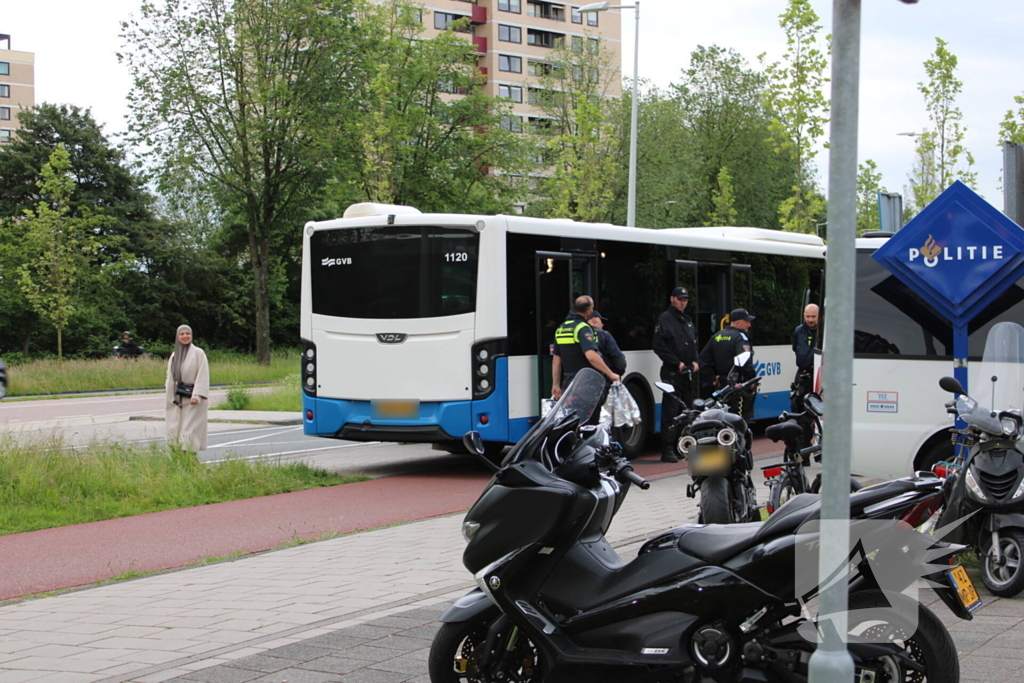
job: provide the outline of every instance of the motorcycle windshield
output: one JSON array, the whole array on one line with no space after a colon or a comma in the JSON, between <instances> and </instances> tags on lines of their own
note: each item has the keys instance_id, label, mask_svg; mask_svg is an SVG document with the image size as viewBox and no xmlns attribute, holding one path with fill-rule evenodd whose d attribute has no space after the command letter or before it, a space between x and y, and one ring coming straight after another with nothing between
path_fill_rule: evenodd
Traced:
<instances>
[{"instance_id":1,"label":"motorcycle windshield","mask_svg":"<svg viewBox=\"0 0 1024 683\"><path fill-rule=\"evenodd\" d=\"M606 386L605 380L601 374L591 368L583 368L574 378L555 405L523 438L507 455L503 465L507 466L531 457L538 451L546 436L556 428L571 422L579 425L586 424L598 407Z\"/></svg>"},{"instance_id":2,"label":"motorcycle windshield","mask_svg":"<svg viewBox=\"0 0 1024 683\"><path fill-rule=\"evenodd\" d=\"M982 362L970 370L971 395L980 405L978 412L983 412L987 415L1008 410L1024 410L1024 327L1015 322L1000 322L993 326L986 339L985 349ZM986 413L980 407L988 408Z\"/></svg>"}]
</instances>

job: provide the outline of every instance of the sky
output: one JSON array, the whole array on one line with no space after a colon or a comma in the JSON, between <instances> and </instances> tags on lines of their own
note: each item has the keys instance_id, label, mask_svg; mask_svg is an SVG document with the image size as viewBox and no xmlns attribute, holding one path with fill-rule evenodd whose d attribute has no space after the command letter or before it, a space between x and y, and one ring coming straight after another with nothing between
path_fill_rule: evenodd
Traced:
<instances>
[{"instance_id":1,"label":"sky","mask_svg":"<svg viewBox=\"0 0 1024 683\"><path fill-rule=\"evenodd\" d=\"M863 0L859 142L859 160L872 159L879 165L885 190L902 193L914 158L914 139L897 133L925 131L929 123L918 83L925 80L924 61L934 53L936 37L942 38L959 61L957 75L964 87L957 102L967 129L965 144L975 157L978 185L974 188L998 209L1003 207L1001 184L1002 155L997 129L1006 111L1017 108L1012 97L1024 94L1024 53L1017 47L1024 24L1024 3L1019 0L923 0L911 6L897 0ZM137 12L142 0L105 0L96 4L74 0L37 0L31 3L8 3L0 17L0 32L12 35L12 49L36 53L36 102L67 103L90 109L109 135L125 130L126 98L131 85L126 68L118 63L120 22ZM786 41L777 19L786 7L786 0L641 0L639 67L640 77L663 89L678 80L697 45L717 45L737 50L755 67L758 55L765 52L770 62L782 58ZM635 26L631 10L623 10L623 73L632 76ZM832 32L831 0L811 0L826 32ZM826 185L827 155L818 155L818 177Z\"/></svg>"}]
</instances>

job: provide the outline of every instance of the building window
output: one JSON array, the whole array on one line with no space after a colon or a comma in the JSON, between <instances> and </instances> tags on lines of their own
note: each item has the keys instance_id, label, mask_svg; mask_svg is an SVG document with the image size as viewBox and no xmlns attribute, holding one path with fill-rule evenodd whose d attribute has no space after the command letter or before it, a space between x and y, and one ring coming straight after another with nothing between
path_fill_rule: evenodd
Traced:
<instances>
[{"instance_id":1,"label":"building window","mask_svg":"<svg viewBox=\"0 0 1024 683\"><path fill-rule=\"evenodd\" d=\"M583 24L583 19L578 7L571 7L571 19L572 23L579 24Z\"/></svg>"},{"instance_id":2,"label":"building window","mask_svg":"<svg viewBox=\"0 0 1024 683\"><path fill-rule=\"evenodd\" d=\"M587 12L587 26L597 27L599 25L598 20L598 12Z\"/></svg>"},{"instance_id":3,"label":"building window","mask_svg":"<svg viewBox=\"0 0 1024 683\"><path fill-rule=\"evenodd\" d=\"M0 120L11 120L11 107L0 107Z\"/></svg>"},{"instance_id":4,"label":"building window","mask_svg":"<svg viewBox=\"0 0 1024 683\"><path fill-rule=\"evenodd\" d=\"M0 97L5 98L10 98L10 85L0 85Z\"/></svg>"},{"instance_id":5,"label":"building window","mask_svg":"<svg viewBox=\"0 0 1024 683\"><path fill-rule=\"evenodd\" d=\"M0 75L10 75L10 65L8 62L4 62L0 61Z\"/></svg>"},{"instance_id":6,"label":"building window","mask_svg":"<svg viewBox=\"0 0 1024 683\"><path fill-rule=\"evenodd\" d=\"M515 13L521 13L521 0L499 0L498 5L499 11L503 11Z\"/></svg>"},{"instance_id":7,"label":"building window","mask_svg":"<svg viewBox=\"0 0 1024 683\"><path fill-rule=\"evenodd\" d=\"M521 43L521 28L519 27L503 25L499 25L499 40L504 42Z\"/></svg>"},{"instance_id":8,"label":"building window","mask_svg":"<svg viewBox=\"0 0 1024 683\"><path fill-rule=\"evenodd\" d=\"M410 7L405 7L403 10L403 17L413 22L421 24L423 23L423 14L422 9Z\"/></svg>"},{"instance_id":9,"label":"building window","mask_svg":"<svg viewBox=\"0 0 1024 683\"><path fill-rule=\"evenodd\" d=\"M572 50L576 52L583 52L583 40L584 40L582 36L572 36Z\"/></svg>"},{"instance_id":10,"label":"building window","mask_svg":"<svg viewBox=\"0 0 1024 683\"><path fill-rule=\"evenodd\" d=\"M519 117L503 117L501 123L501 129L512 132L522 132L522 119Z\"/></svg>"},{"instance_id":11,"label":"building window","mask_svg":"<svg viewBox=\"0 0 1024 683\"><path fill-rule=\"evenodd\" d=\"M0 143L7 143L11 141L11 135L12 131L9 129L0 129Z\"/></svg>"},{"instance_id":12,"label":"building window","mask_svg":"<svg viewBox=\"0 0 1024 683\"><path fill-rule=\"evenodd\" d=\"M502 71L516 73L522 73L522 58L517 56L499 55L499 70Z\"/></svg>"},{"instance_id":13,"label":"building window","mask_svg":"<svg viewBox=\"0 0 1024 683\"><path fill-rule=\"evenodd\" d=\"M588 38L588 52L591 54L598 54L599 50L599 39L595 38Z\"/></svg>"},{"instance_id":14,"label":"building window","mask_svg":"<svg viewBox=\"0 0 1024 683\"><path fill-rule=\"evenodd\" d=\"M434 12L434 28L440 30L446 30L450 28L452 23L461 19L465 19L465 15L460 15L443 12ZM468 26L461 26L455 29L460 32L469 32L470 30Z\"/></svg>"},{"instance_id":15,"label":"building window","mask_svg":"<svg viewBox=\"0 0 1024 683\"><path fill-rule=\"evenodd\" d=\"M555 67L552 64L544 62L528 61L528 74L534 76L545 76L550 74L555 71Z\"/></svg>"},{"instance_id":16,"label":"building window","mask_svg":"<svg viewBox=\"0 0 1024 683\"><path fill-rule=\"evenodd\" d=\"M522 103L522 88L518 86L503 85L499 85L499 97L509 99L517 103Z\"/></svg>"}]
</instances>

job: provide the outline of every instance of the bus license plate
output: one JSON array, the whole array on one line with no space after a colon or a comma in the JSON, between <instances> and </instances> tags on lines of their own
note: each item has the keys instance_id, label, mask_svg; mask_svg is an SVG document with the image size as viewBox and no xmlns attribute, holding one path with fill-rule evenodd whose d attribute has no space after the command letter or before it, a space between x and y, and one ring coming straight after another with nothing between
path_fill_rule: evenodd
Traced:
<instances>
[{"instance_id":1,"label":"bus license plate","mask_svg":"<svg viewBox=\"0 0 1024 683\"><path fill-rule=\"evenodd\" d=\"M973 584L966 571L962 565L957 565L946 572L950 579L961 603L968 612L972 612L976 609L981 606L981 600Z\"/></svg>"},{"instance_id":2,"label":"bus license plate","mask_svg":"<svg viewBox=\"0 0 1024 683\"><path fill-rule=\"evenodd\" d=\"M377 419L407 419L419 417L419 400L380 400L372 402L373 416Z\"/></svg>"},{"instance_id":3,"label":"bus license plate","mask_svg":"<svg viewBox=\"0 0 1024 683\"><path fill-rule=\"evenodd\" d=\"M699 447L694 454L696 457L691 456L688 460L690 474L700 476L707 475L712 476L726 474L732 465L731 448L723 446L710 446L708 447Z\"/></svg>"}]
</instances>

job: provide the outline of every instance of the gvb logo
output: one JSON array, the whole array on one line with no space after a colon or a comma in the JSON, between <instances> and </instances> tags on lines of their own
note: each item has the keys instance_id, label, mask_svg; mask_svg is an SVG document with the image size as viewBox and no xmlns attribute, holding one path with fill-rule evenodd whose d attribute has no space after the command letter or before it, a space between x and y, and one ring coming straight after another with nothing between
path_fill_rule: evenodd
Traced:
<instances>
[{"instance_id":1,"label":"gvb logo","mask_svg":"<svg viewBox=\"0 0 1024 683\"><path fill-rule=\"evenodd\" d=\"M803 616L808 619L797 629L803 639L813 643L821 643L826 633L837 633L845 643L891 643L895 633L902 639L910 638L917 630L919 617L918 588L922 586L948 590L957 580L951 575L957 570L948 563L953 551L942 539L968 519L968 515L929 534L919 532L901 520L813 520L802 525L796 533L798 537L805 535L815 540L798 543L794 557L795 594ZM818 576L821 539L836 538L839 524L849 525L849 540L844 560L829 573ZM854 582L866 588L850 592L848 609L845 613L823 614L817 610L816 599L826 588L842 583Z\"/></svg>"},{"instance_id":2,"label":"gvb logo","mask_svg":"<svg viewBox=\"0 0 1024 683\"><path fill-rule=\"evenodd\" d=\"M352 265L352 257L339 257L337 258L326 258L322 259L321 265L324 267L329 267L341 265Z\"/></svg>"},{"instance_id":3,"label":"gvb logo","mask_svg":"<svg viewBox=\"0 0 1024 683\"><path fill-rule=\"evenodd\" d=\"M754 364L755 373L759 376L776 376L782 374L782 362L758 362Z\"/></svg>"},{"instance_id":4,"label":"gvb logo","mask_svg":"<svg viewBox=\"0 0 1024 683\"><path fill-rule=\"evenodd\" d=\"M1004 260L1003 245L987 245L943 246L936 241L931 234L920 248L908 248L908 262L913 263L921 258L927 267L933 268L937 266L940 261L971 261Z\"/></svg>"}]
</instances>

